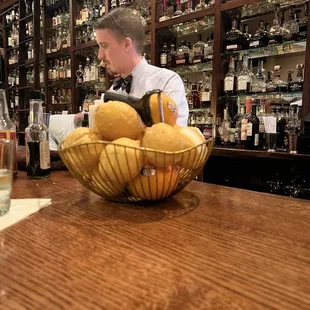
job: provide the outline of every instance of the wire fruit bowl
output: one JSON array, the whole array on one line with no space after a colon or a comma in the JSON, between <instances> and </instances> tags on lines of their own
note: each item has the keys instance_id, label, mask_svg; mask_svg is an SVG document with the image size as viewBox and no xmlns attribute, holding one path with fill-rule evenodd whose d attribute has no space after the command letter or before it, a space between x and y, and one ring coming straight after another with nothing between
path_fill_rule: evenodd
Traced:
<instances>
[{"instance_id":1,"label":"wire fruit bowl","mask_svg":"<svg viewBox=\"0 0 310 310\"><path fill-rule=\"evenodd\" d=\"M131 203L163 200L179 192L198 175L204 166L210 155L213 147L213 139L210 139L199 145L182 151L174 152L160 151L141 147L127 146L110 142L104 141L85 143L64 148L63 143L58 147L59 155L72 175L82 184L91 191L109 200L121 202L133 202Z\"/></svg>"}]
</instances>

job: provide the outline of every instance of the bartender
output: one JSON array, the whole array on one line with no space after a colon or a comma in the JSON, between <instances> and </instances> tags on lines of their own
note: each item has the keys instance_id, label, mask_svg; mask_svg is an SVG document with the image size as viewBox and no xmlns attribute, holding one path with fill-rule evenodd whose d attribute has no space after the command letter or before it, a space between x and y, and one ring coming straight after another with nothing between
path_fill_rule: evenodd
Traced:
<instances>
[{"instance_id":1,"label":"bartender","mask_svg":"<svg viewBox=\"0 0 310 310\"><path fill-rule=\"evenodd\" d=\"M144 47L145 35L145 31L141 21L140 16L137 11L126 8L117 8L106 15L96 24L96 32L97 42L99 46L98 58L104 62L109 74L118 74L119 76L114 82L111 89L117 92L125 92L133 96L140 98L148 91L156 89L160 89L178 104L178 115L177 124L180 126L187 126L189 111L183 82L179 75L173 71L149 65L142 55Z\"/></svg>"}]
</instances>

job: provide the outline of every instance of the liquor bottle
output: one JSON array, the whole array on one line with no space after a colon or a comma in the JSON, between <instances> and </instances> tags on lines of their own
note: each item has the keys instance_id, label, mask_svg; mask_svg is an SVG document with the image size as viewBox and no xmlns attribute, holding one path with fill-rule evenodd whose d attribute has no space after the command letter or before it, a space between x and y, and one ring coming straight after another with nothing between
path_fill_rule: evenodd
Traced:
<instances>
[{"instance_id":1,"label":"liquor bottle","mask_svg":"<svg viewBox=\"0 0 310 310\"><path fill-rule=\"evenodd\" d=\"M290 91L295 92L302 92L303 90L303 72L304 66L303 64L299 64L296 66L297 72L297 77L296 81L293 81L290 85Z\"/></svg>"},{"instance_id":2,"label":"liquor bottle","mask_svg":"<svg viewBox=\"0 0 310 310\"><path fill-rule=\"evenodd\" d=\"M227 146L229 145L229 141L231 124L230 120L229 115L228 107L225 107L223 116L223 120L220 131L221 135L222 144L225 146Z\"/></svg>"},{"instance_id":3,"label":"liquor bottle","mask_svg":"<svg viewBox=\"0 0 310 310\"><path fill-rule=\"evenodd\" d=\"M170 19L170 18L167 13L167 0L164 0L163 3L163 15L159 18L159 22L162 22L167 20Z\"/></svg>"},{"instance_id":4,"label":"liquor bottle","mask_svg":"<svg viewBox=\"0 0 310 310\"><path fill-rule=\"evenodd\" d=\"M174 68L176 65L176 56L175 45L173 44L171 44L169 54L168 52L167 61L167 68Z\"/></svg>"},{"instance_id":5,"label":"liquor bottle","mask_svg":"<svg viewBox=\"0 0 310 310\"><path fill-rule=\"evenodd\" d=\"M241 123L241 147L247 149L257 149L259 145L259 120L257 116L256 115L256 105L252 104L251 103L251 98L247 98L246 103L246 113L243 117Z\"/></svg>"},{"instance_id":6,"label":"liquor bottle","mask_svg":"<svg viewBox=\"0 0 310 310\"><path fill-rule=\"evenodd\" d=\"M197 82L193 82L192 85L191 89L191 93L193 104L193 108L196 109L200 109L201 107L200 95L198 91L198 87Z\"/></svg>"},{"instance_id":7,"label":"liquor bottle","mask_svg":"<svg viewBox=\"0 0 310 310\"><path fill-rule=\"evenodd\" d=\"M194 12L193 7L192 0L187 0L186 11L185 9L184 14L189 14Z\"/></svg>"},{"instance_id":8,"label":"liquor bottle","mask_svg":"<svg viewBox=\"0 0 310 310\"><path fill-rule=\"evenodd\" d=\"M176 10L173 15L172 18L175 18L180 16L184 14L183 13L181 9L181 5L180 0L176 0Z\"/></svg>"},{"instance_id":9,"label":"liquor bottle","mask_svg":"<svg viewBox=\"0 0 310 310\"><path fill-rule=\"evenodd\" d=\"M243 62L242 69L238 75L237 80L237 90L239 94L246 94L250 92L251 88L251 73L249 69L248 68L248 57L249 56L245 55L243 57Z\"/></svg>"},{"instance_id":10,"label":"liquor bottle","mask_svg":"<svg viewBox=\"0 0 310 310\"><path fill-rule=\"evenodd\" d=\"M209 110L207 116L206 122L204 126L202 131L205 138L206 139L208 139L212 138L213 134L213 123L212 119L213 117Z\"/></svg>"},{"instance_id":11,"label":"liquor bottle","mask_svg":"<svg viewBox=\"0 0 310 310\"><path fill-rule=\"evenodd\" d=\"M204 54L203 63L205 63L209 62L213 60L213 55L214 39L214 35L212 32L210 36L207 40L208 41L204 43Z\"/></svg>"},{"instance_id":12,"label":"liquor bottle","mask_svg":"<svg viewBox=\"0 0 310 310\"><path fill-rule=\"evenodd\" d=\"M177 50L176 55L176 64L177 66L184 65L189 65L189 48L185 45L185 41L181 41L181 44Z\"/></svg>"},{"instance_id":13,"label":"liquor bottle","mask_svg":"<svg viewBox=\"0 0 310 310\"><path fill-rule=\"evenodd\" d=\"M209 108L211 104L211 96L212 90L211 77L205 72L203 72L203 76L201 84L200 98L201 102L201 107L204 108Z\"/></svg>"},{"instance_id":14,"label":"liquor bottle","mask_svg":"<svg viewBox=\"0 0 310 310\"><path fill-rule=\"evenodd\" d=\"M308 20L308 16L309 0L308 0L306 1L305 2L305 14L304 18L300 20L299 25L298 37L301 41L302 40L306 39L307 35L307 28Z\"/></svg>"},{"instance_id":15,"label":"liquor bottle","mask_svg":"<svg viewBox=\"0 0 310 310\"><path fill-rule=\"evenodd\" d=\"M264 47L268 45L268 33L265 29L264 26L264 22L261 20L259 24L259 28L258 29L255 33L250 40L250 46L251 48L260 47Z\"/></svg>"},{"instance_id":16,"label":"liquor bottle","mask_svg":"<svg viewBox=\"0 0 310 310\"><path fill-rule=\"evenodd\" d=\"M41 98L41 93L37 92L33 92L29 103L30 105L30 122L29 126L25 129L26 151L26 160L27 174L28 178L35 179L45 178L50 176L50 159L49 140L49 136L47 127L43 124L43 110L42 106L43 100L38 98Z\"/></svg>"},{"instance_id":17,"label":"liquor bottle","mask_svg":"<svg viewBox=\"0 0 310 310\"><path fill-rule=\"evenodd\" d=\"M243 27L244 42L243 47L244 49L248 49L250 47L250 43L252 36L253 35L249 34L249 29L247 24L244 24Z\"/></svg>"},{"instance_id":18,"label":"liquor bottle","mask_svg":"<svg viewBox=\"0 0 310 310\"><path fill-rule=\"evenodd\" d=\"M263 61L260 61L258 66L258 70L257 75L255 81L252 85L252 92L255 93L266 93L266 84L264 80L263 73Z\"/></svg>"},{"instance_id":19,"label":"liquor bottle","mask_svg":"<svg viewBox=\"0 0 310 310\"><path fill-rule=\"evenodd\" d=\"M67 73L66 74L67 78L71 78L71 60L69 57L67 67Z\"/></svg>"},{"instance_id":20,"label":"liquor bottle","mask_svg":"<svg viewBox=\"0 0 310 310\"><path fill-rule=\"evenodd\" d=\"M86 59L86 64L84 68L84 77L83 81L85 82L89 82L90 80L90 69L91 71L90 63L90 59L88 56Z\"/></svg>"},{"instance_id":21,"label":"liquor bottle","mask_svg":"<svg viewBox=\"0 0 310 310\"><path fill-rule=\"evenodd\" d=\"M0 89L0 138L3 139L12 140L16 141L16 127L13 121L10 119L9 114L8 106L7 102L6 93L4 89ZM14 150L14 162L13 171L14 177L17 173L17 168L16 151L16 147Z\"/></svg>"},{"instance_id":22,"label":"liquor bottle","mask_svg":"<svg viewBox=\"0 0 310 310\"><path fill-rule=\"evenodd\" d=\"M241 50L243 47L245 39L244 34L238 29L237 28L237 18L233 18L232 23L232 28L226 33L225 38L224 47L225 45L225 51L232 51Z\"/></svg>"},{"instance_id":23,"label":"liquor bottle","mask_svg":"<svg viewBox=\"0 0 310 310\"><path fill-rule=\"evenodd\" d=\"M202 10L203 9L207 7L205 3L205 0L199 0L199 3L196 5L195 10L196 11Z\"/></svg>"},{"instance_id":24,"label":"liquor bottle","mask_svg":"<svg viewBox=\"0 0 310 310\"><path fill-rule=\"evenodd\" d=\"M285 23L283 25L284 32L283 37L284 40L287 41L293 40L297 40L297 34L299 29L299 25L295 19L294 5L289 8L289 20Z\"/></svg>"},{"instance_id":25,"label":"liquor bottle","mask_svg":"<svg viewBox=\"0 0 310 310\"><path fill-rule=\"evenodd\" d=\"M287 82L288 88L288 92L291 92L291 86L293 83L293 75L294 71L292 70L288 70L288 75Z\"/></svg>"},{"instance_id":26,"label":"liquor bottle","mask_svg":"<svg viewBox=\"0 0 310 310\"><path fill-rule=\"evenodd\" d=\"M267 91L272 92L287 92L288 88L288 86L287 82L281 80L280 77L281 66L279 65L275 65L274 68L274 76L272 82L267 84Z\"/></svg>"},{"instance_id":27,"label":"liquor bottle","mask_svg":"<svg viewBox=\"0 0 310 310\"><path fill-rule=\"evenodd\" d=\"M269 45L276 44L281 44L283 41L283 29L281 26L279 16L280 9L280 5L276 3L275 8L275 17L273 22L273 26L270 28L269 33L269 37L268 35L269 41Z\"/></svg>"},{"instance_id":28,"label":"liquor bottle","mask_svg":"<svg viewBox=\"0 0 310 310\"><path fill-rule=\"evenodd\" d=\"M162 68L166 68L167 66L169 50L168 51L167 43L164 43L163 47L160 53L160 65Z\"/></svg>"},{"instance_id":29,"label":"liquor bottle","mask_svg":"<svg viewBox=\"0 0 310 310\"><path fill-rule=\"evenodd\" d=\"M204 43L202 41L202 36L200 33L198 37L198 42L193 45L193 61L192 61L194 64L202 62L204 58Z\"/></svg>"},{"instance_id":30,"label":"liquor bottle","mask_svg":"<svg viewBox=\"0 0 310 310\"><path fill-rule=\"evenodd\" d=\"M228 95L232 95L235 93L236 87L236 78L235 65L235 61L233 56L230 57L229 70L225 77L224 82L224 93Z\"/></svg>"},{"instance_id":31,"label":"liquor bottle","mask_svg":"<svg viewBox=\"0 0 310 310\"><path fill-rule=\"evenodd\" d=\"M95 82L99 81L98 80L98 66L96 62L96 58L94 56L92 63L91 62L90 77L90 81Z\"/></svg>"}]
</instances>

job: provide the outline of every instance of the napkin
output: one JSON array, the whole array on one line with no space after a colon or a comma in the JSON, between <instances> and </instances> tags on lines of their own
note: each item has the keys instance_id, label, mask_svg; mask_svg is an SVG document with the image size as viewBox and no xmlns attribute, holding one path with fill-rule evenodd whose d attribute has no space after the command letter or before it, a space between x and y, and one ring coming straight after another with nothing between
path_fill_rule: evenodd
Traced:
<instances>
[{"instance_id":1,"label":"napkin","mask_svg":"<svg viewBox=\"0 0 310 310\"><path fill-rule=\"evenodd\" d=\"M32 214L50 205L51 203L51 199L12 199L11 202L11 207L8 213L3 216L0 216L0 231L26 218Z\"/></svg>"}]
</instances>

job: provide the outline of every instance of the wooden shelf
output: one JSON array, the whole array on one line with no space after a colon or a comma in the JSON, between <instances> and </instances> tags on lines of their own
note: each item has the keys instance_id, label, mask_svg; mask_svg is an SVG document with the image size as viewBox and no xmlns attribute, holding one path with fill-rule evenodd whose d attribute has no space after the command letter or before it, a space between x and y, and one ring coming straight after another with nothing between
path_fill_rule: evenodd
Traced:
<instances>
[{"instance_id":1,"label":"wooden shelf","mask_svg":"<svg viewBox=\"0 0 310 310\"><path fill-rule=\"evenodd\" d=\"M255 3L260 2L260 0L236 0L221 4L221 11L226 11L241 7L245 5L247 5Z\"/></svg>"},{"instance_id":2,"label":"wooden shelf","mask_svg":"<svg viewBox=\"0 0 310 310\"><path fill-rule=\"evenodd\" d=\"M96 46L97 44L97 42L95 41L89 41L91 42L82 43L75 46L73 46L72 50L75 51L76 51L80 50L85 49Z\"/></svg>"},{"instance_id":3,"label":"wooden shelf","mask_svg":"<svg viewBox=\"0 0 310 310\"><path fill-rule=\"evenodd\" d=\"M18 87L19 90L22 90L33 89L33 85L29 86Z\"/></svg>"},{"instance_id":4,"label":"wooden shelf","mask_svg":"<svg viewBox=\"0 0 310 310\"><path fill-rule=\"evenodd\" d=\"M158 29L170 27L177 24L182 23L188 22L195 19L200 19L206 16L215 14L215 6L211 6L213 7L208 8L185 15L181 15L180 17L172 18L168 20L161 22L157 22L155 26L156 29Z\"/></svg>"},{"instance_id":5,"label":"wooden shelf","mask_svg":"<svg viewBox=\"0 0 310 310\"><path fill-rule=\"evenodd\" d=\"M65 48L58 51L47 54L46 53L46 58L49 59L49 58L53 58L61 56L65 56L69 54L70 54L70 46L69 48Z\"/></svg>"},{"instance_id":6,"label":"wooden shelf","mask_svg":"<svg viewBox=\"0 0 310 310\"><path fill-rule=\"evenodd\" d=\"M19 67L23 67L30 66L34 64L34 59L26 59L24 64L20 64Z\"/></svg>"},{"instance_id":7,"label":"wooden shelf","mask_svg":"<svg viewBox=\"0 0 310 310\"><path fill-rule=\"evenodd\" d=\"M20 22L27 20L33 17L33 13L29 14L26 16L20 19Z\"/></svg>"},{"instance_id":8,"label":"wooden shelf","mask_svg":"<svg viewBox=\"0 0 310 310\"><path fill-rule=\"evenodd\" d=\"M310 161L310 155L302 154L291 154L283 152L269 152L262 150L249 150L230 148L218 147L214 147L212 151L211 155L216 156L228 157L249 158L281 159L286 160L306 160Z\"/></svg>"}]
</instances>

